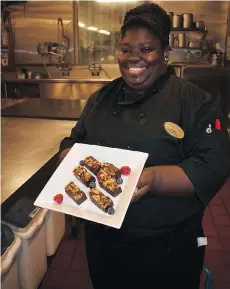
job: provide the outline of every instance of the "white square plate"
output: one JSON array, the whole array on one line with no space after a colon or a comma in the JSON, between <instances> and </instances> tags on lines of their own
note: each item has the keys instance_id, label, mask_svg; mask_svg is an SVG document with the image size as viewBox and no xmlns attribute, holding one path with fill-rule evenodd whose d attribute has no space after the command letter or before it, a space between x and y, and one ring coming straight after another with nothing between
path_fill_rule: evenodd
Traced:
<instances>
[{"instance_id":1,"label":"white square plate","mask_svg":"<svg viewBox=\"0 0 230 289\"><path fill-rule=\"evenodd\" d=\"M99 223L119 229L121 226L133 194L142 171L149 154L136 151L132 151L106 147L92 145L78 144L74 144L74 145L52 176L34 203L37 206L60 212ZM91 201L88 193L90 189L81 183L73 174L73 169L78 166L80 161L86 158L88 156L92 156L101 162L109 162L119 168L123 166L129 166L131 169L131 174L128 176L122 176L123 182L121 186L122 190L121 194L114 198L101 188L97 182L96 184L98 189L113 200L115 212L113 216L105 213L95 206ZM87 196L87 200L80 205L77 205L65 192L65 186L72 180ZM60 192L64 197L62 204L58 204L53 201L53 197Z\"/></svg>"}]
</instances>

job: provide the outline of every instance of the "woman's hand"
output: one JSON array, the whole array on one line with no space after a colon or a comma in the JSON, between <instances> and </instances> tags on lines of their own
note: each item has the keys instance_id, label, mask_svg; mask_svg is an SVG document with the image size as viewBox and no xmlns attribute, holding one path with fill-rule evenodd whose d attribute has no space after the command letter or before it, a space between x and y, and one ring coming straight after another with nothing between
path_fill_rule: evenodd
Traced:
<instances>
[{"instance_id":1,"label":"woman's hand","mask_svg":"<svg viewBox=\"0 0 230 289\"><path fill-rule=\"evenodd\" d=\"M131 201L136 201L148 192L152 192L156 195L181 196L191 196L195 194L195 190L192 183L186 174L179 166L173 165L167 166L156 166L144 169L139 180L137 185L137 189L134 193L133 197Z\"/></svg>"},{"instance_id":2,"label":"woman's hand","mask_svg":"<svg viewBox=\"0 0 230 289\"><path fill-rule=\"evenodd\" d=\"M137 201L139 199L149 191L151 191L153 186L154 180L154 167L149 167L151 168L146 168L143 170L137 185L137 187L133 195L131 202Z\"/></svg>"},{"instance_id":3,"label":"woman's hand","mask_svg":"<svg viewBox=\"0 0 230 289\"><path fill-rule=\"evenodd\" d=\"M68 148L62 151L59 156L58 163L59 165L61 163L68 153L70 151L71 147L69 148Z\"/></svg>"}]
</instances>

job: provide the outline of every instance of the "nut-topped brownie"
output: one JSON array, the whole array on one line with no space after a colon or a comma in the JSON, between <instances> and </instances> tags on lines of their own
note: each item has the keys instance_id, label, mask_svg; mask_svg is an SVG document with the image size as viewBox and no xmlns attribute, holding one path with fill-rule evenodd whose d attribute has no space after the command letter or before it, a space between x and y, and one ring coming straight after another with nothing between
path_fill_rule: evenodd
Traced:
<instances>
[{"instance_id":1,"label":"nut-topped brownie","mask_svg":"<svg viewBox=\"0 0 230 289\"><path fill-rule=\"evenodd\" d=\"M110 177L111 178L119 178L121 177L121 173L120 169L114 166L113 164L109 163L104 163L101 165L101 169L107 173Z\"/></svg>"},{"instance_id":2,"label":"nut-topped brownie","mask_svg":"<svg viewBox=\"0 0 230 289\"><path fill-rule=\"evenodd\" d=\"M97 174L97 178L99 182L104 181L105 181L111 178L111 176L107 173L106 172L106 171L101 168Z\"/></svg>"},{"instance_id":3,"label":"nut-topped brownie","mask_svg":"<svg viewBox=\"0 0 230 289\"><path fill-rule=\"evenodd\" d=\"M85 158L83 162L86 168L90 170L92 173L96 175L99 170L101 166L101 163L94 158L95 157L89 156Z\"/></svg>"},{"instance_id":4,"label":"nut-topped brownie","mask_svg":"<svg viewBox=\"0 0 230 289\"><path fill-rule=\"evenodd\" d=\"M71 181L65 188L65 192L67 193L69 197L79 205L84 202L87 198L85 193L82 191L80 189L75 183Z\"/></svg>"},{"instance_id":5,"label":"nut-topped brownie","mask_svg":"<svg viewBox=\"0 0 230 289\"><path fill-rule=\"evenodd\" d=\"M114 178L110 178L108 179L103 181L101 180L100 179L99 184L103 190L104 189L107 192L112 196L115 197L121 193L122 191L121 187L119 186Z\"/></svg>"},{"instance_id":6,"label":"nut-topped brownie","mask_svg":"<svg viewBox=\"0 0 230 289\"><path fill-rule=\"evenodd\" d=\"M89 186L93 183L94 185L96 180L95 177L82 166L80 166L76 167L73 171L73 172L75 176L76 177L85 185L88 187L91 187Z\"/></svg>"},{"instance_id":7,"label":"nut-topped brownie","mask_svg":"<svg viewBox=\"0 0 230 289\"><path fill-rule=\"evenodd\" d=\"M102 192L98 190L100 189L94 188L90 190L89 195L92 202L100 209L104 212L110 214L114 214L114 207L113 209L114 204L112 200L107 196L102 193Z\"/></svg>"}]
</instances>

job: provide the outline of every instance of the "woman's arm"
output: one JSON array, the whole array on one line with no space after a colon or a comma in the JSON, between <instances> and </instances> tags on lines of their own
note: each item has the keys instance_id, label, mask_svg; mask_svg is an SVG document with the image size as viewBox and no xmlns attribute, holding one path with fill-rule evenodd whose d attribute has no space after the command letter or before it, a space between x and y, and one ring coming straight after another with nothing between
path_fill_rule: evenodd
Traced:
<instances>
[{"instance_id":1,"label":"woman's arm","mask_svg":"<svg viewBox=\"0 0 230 289\"><path fill-rule=\"evenodd\" d=\"M198 108L194 109L192 101L187 106L190 110L184 108L184 113L187 118L190 114L194 121L190 123L189 130L183 142L183 148L186 158L180 164L173 166L158 166L144 169L137 186L139 190L134 195L134 200L138 199L148 191L152 192L156 195L187 196L195 194L204 204L208 204L224 184L230 173L230 144L225 122L218 104L200 90L194 97ZM221 126L220 130L215 124L216 120L220 120ZM211 133L206 132L210 124L211 126ZM203 97L203 101L199 105L199 100Z\"/></svg>"}]
</instances>

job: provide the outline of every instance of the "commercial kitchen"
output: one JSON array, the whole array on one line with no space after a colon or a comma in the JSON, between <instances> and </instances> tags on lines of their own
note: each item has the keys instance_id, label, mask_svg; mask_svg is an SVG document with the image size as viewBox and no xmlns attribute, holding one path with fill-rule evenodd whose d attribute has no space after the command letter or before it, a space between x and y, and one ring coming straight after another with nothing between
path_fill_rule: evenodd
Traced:
<instances>
[{"instance_id":1,"label":"commercial kitchen","mask_svg":"<svg viewBox=\"0 0 230 289\"><path fill-rule=\"evenodd\" d=\"M60 289L64 288L93 289L89 275L84 243L84 222L80 219L73 219L69 215L34 206L34 202L57 168L59 146L62 139L68 135L79 119L89 97L96 91L121 76L117 60L119 53L120 29L126 12L140 4L153 1L116 1L97 0L93 1L1 1L1 8L1 139L1 154L2 158L1 177L1 209L2 213L1 232L1 284L3 289ZM172 21L172 28L169 39L171 49L167 65L175 69L176 75L195 84L210 94L214 99L218 100L230 134L230 1L155 1L166 10ZM224 186L206 208L203 223L207 243L205 257L204 268L201 279L201 288L211 289L216 288L226 289L230 287L230 177Z\"/></svg>"}]
</instances>

